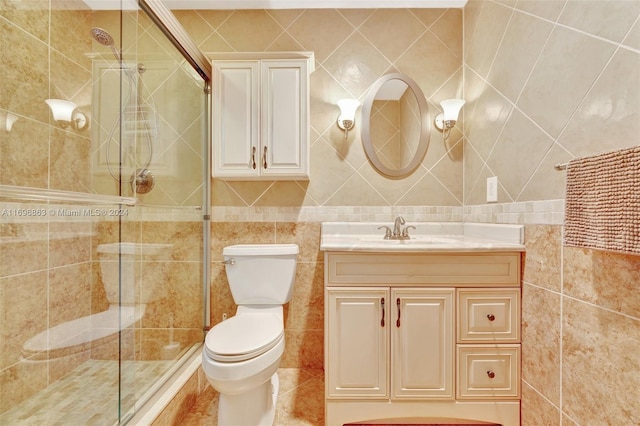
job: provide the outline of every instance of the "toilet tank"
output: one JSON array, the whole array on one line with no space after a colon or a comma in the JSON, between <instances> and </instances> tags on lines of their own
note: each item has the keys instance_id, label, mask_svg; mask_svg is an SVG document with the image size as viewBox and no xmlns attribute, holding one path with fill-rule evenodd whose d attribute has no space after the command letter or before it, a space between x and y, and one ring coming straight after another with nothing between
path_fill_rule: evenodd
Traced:
<instances>
[{"instance_id":1,"label":"toilet tank","mask_svg":"<svg viewBox=\"0 0 640 426\"><path fill-rule=\"evenodd\" d=\"M287 303L291 298L296 269L299 247L295 244L240 244L223 248L223 255L225 262L226 273L234 301L238 305L281 305Z\"/></svg>"}]
</instances>

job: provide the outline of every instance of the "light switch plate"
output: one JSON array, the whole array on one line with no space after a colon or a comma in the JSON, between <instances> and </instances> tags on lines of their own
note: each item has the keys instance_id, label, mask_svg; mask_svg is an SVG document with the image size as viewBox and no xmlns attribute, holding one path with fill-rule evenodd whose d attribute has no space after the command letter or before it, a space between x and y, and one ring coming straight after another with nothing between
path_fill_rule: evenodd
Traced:
<instances>
[{"instance_id":1,"label":"light switch plate","mask_svg":"<svg viewBox=\"0 0 640 426\"><path fill-rule=\"evenodd\" d=\"M486 200L489 204L489 202L497 202L498 200L498 180L497 176L494 176L487 178Z\"/></svg>"}]
</instances>

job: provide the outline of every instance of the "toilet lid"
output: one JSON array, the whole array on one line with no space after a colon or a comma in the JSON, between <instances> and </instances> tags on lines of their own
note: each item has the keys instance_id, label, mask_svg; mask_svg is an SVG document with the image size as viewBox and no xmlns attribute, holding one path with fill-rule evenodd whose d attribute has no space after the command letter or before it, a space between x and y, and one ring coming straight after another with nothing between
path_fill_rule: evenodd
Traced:
<instances>
[{"instance_id":1,"label":"toilet lid","mask_svg":"<svg viewBox=\"0 0 640 426\"><path fill-rule=\"evenodd\" d=\"M205 341L205 351L210 358L217 361L235 362L249 359L260 355L275 346L282 338L284 334L282 319L270 313L249 313L235 316L213 327L207 334Z\"/></svg>"}]
</instances>

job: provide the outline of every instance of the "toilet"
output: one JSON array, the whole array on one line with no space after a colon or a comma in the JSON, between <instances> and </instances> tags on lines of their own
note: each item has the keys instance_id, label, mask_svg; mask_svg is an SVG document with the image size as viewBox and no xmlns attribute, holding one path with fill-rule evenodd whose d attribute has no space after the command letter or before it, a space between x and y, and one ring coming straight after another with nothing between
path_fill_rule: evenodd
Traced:
<instances>
[{"instance_id":1,"label":"toilet","mask_svg":"<svg viewBox=\"0 0 640 426\"><path fill-rule=\"evenodd\" d=\"M219 392L218 426L269 426L273 424L279 387L277 370L285 348L283 305L291 299L299 249L296 244L242 244L224 247L223 254L227 277L234 301L238 307L235 315L213 327L207 334L202 353L202 368L211 386Z\"/></svg>"}]
</instances>

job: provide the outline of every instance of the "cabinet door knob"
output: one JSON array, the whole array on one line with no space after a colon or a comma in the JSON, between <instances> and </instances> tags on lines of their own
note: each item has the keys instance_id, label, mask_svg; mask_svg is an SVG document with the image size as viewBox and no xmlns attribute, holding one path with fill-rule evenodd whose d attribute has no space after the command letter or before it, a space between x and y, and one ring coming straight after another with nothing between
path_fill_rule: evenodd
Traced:
<instances>
[{"instance_id":1,"label":"cabinet door knob","mask_svg":"<svg viewBox=\"0 0 640 426\"><path fill-rule=\"evenodd\" d=\"M385 325L385 299L383 298L381 298L381 304L382 314L381 323L381 327L384 327Z\"/></svg>"},{"instance_id":2,"label":"cabinet door knob","mask_svg":"<svg viewBox=\"0 0 640 426\"><path fill-rule=\"evenodd\" d=\"M400 298L397 298L396 302L397 308L397 316L396 326L399 327L400 327L401 321L400 323L401 313L401 303Z\"/></svg>"},{"instance_id":3,"label":"cabinet door knob","mask_svg":"<svg viewBox=\"0 0 640 426\"><path fill-rule=\"evenodd\" d=\"M495 320L495 316L492 314L488 314L487 317L489 321L493 321Z\"/></svg>"},{"instance_id":4,"label":"cabinet door knob","mask_svg":"<svg viewBox=\"0 0 640 426\"><path fill-rule=\"evenodd\" d=\"M495 373L493 371L489 370L488 372L487 370L487 376L492 379L495 377Z\"/></svg>"}]
</instances>

